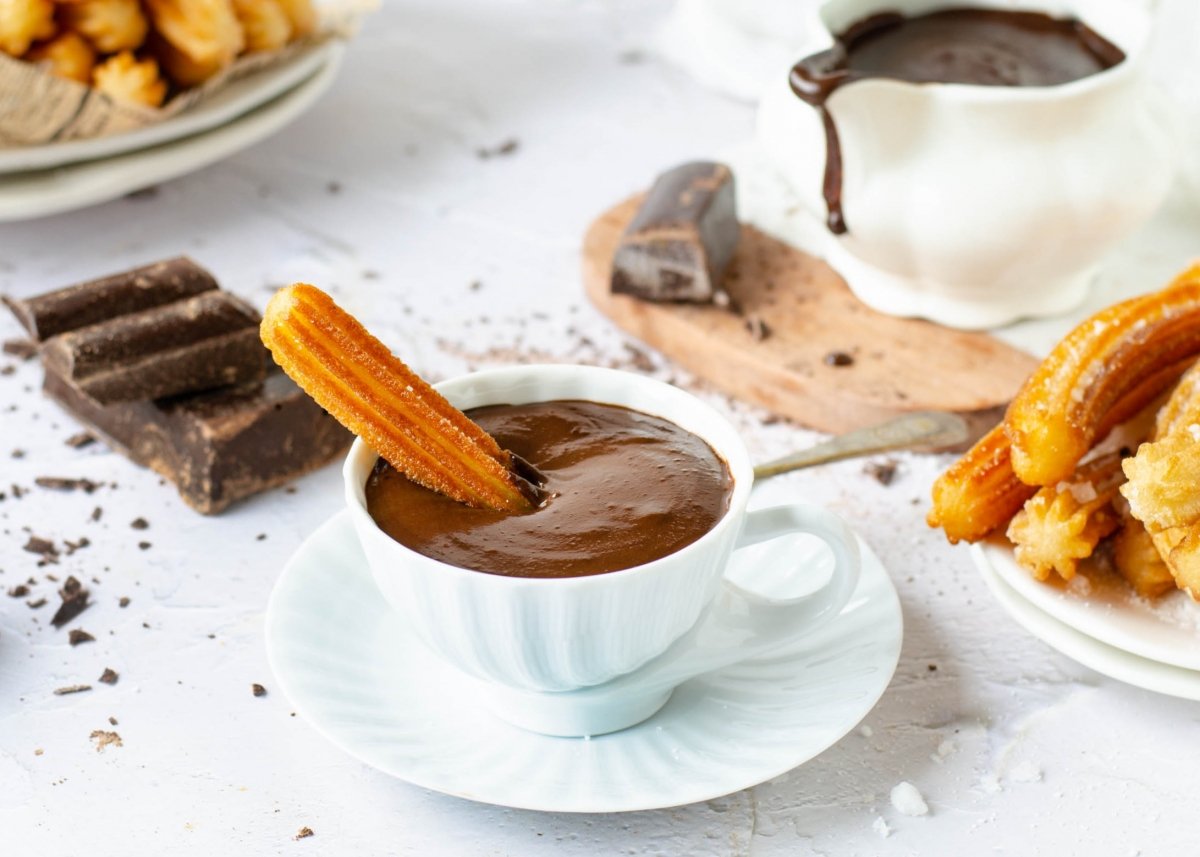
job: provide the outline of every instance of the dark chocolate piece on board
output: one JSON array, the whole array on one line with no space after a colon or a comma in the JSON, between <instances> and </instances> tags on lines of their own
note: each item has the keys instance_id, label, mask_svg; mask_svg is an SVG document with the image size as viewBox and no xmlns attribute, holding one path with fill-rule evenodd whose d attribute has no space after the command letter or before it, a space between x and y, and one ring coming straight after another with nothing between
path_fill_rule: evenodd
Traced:
<instances>
[{"instance_id":1,"label":"dark chocolate piece on board","mask_svg":"<svg viewBox=\"0 0 1200 857\"><path fill-rule=\"evenodd\" d=\"M139 312L119 316L53 337L42 347L44 368L70 380L82 391L100 403L153 399L263 379L268 355L259 337L260 315L246 303L226 292L210 291L194 297Z\"/></svg>"},{"instance_id":2,"label":"dark chocolate piece on board","mask_svg":"<svg viewBox=\"0 0 1200 857\"><path fill-rule=\"evenodd\" d=\"M719 163L693 162L674 168L658 178L624 233L614 255L611 290L648 300L709 302L720 289L722 277L735 251L740 235L736 209L734 177L728 167Z\"/></svg>"},{"instance_id":3,"label":"dark chocolate piece on board","mask_svg":"<svg viewBox=\"0 0 1200 857\"><path fill-rule=\"evenodd\" d=\"M3 298L6 304L34 340L42 342L54 336L118 316L153 308L218 288L218 284L211 274L186 257L178 257L64 288L27 299Z\"/></svg>"},{"instance_id":4,"label":"dark chocolate piece on board","mask_svg":"<svg viewBox=\"0 0 1200 857\"><path fill-rule=\"evenodd\" d=\"M344 451L353 437L280 371L272 371L262 383L161 400L99 405L68 380L47 370L44 391L108 442L113 448L174 482L185 502L203 514L215 514L240 499L284 483L325 464Z\"/></svg>"}]
</instances>

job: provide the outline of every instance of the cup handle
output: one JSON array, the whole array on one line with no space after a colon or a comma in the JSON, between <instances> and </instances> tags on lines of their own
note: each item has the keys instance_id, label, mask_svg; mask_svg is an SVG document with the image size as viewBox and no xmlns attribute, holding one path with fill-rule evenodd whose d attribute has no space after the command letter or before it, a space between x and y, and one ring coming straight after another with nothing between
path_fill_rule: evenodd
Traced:
<instances>
[{"instance_id":1,"label":"cup handle","mask_svg":"<svg viewBox=\"0 0 1200 857\"><path fill-rule=\"evenodd\" d=\"M799 597L777 598L745 588L725 578L722 589L694 627L674 643L667 651L627 676L617 678L610 684L633 683L643 686L672 687L695 676L764 654L801 635L809 635L836 617L848 603L858 583L861 563L857 540L850 528L836 515L818 507L802 504L789 504L749 512L735 550L793 534L810 534L822 540L832 551L835 563L831 576L819 589Z\"/></svg>"},{"instance_id":2,"label":"cup handle","mask_svg":"<svg viewBox=\"0 0 1200 857\"><path fill-rule=\"evenodd\" d=\"M667 700L674 688L688 679L751 658L764 655L802 634L807 635L825 625L847 605L857 585L860 568L859 544L850 528L836 515L811 505L793 504L753 511L747 515L735 550L784 536L803 533L819 537L832 550L836 565L829 580L818 590L796 598L776 598L744 588L725 578L721 589L694 626L662 653L635 670L603 684L571 691L541 693L491 686L487 690L494 713L514 724L539 733L563 736L598 735L632 726L655 713Z\"/></svg>"}]
</instances>

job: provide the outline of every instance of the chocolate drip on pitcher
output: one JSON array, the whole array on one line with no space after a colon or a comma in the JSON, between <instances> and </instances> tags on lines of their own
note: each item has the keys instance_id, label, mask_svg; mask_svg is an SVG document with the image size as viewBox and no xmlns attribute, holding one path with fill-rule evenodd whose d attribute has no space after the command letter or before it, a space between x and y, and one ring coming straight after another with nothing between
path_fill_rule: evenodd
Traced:
<instances>
[{"instance_id":1,"label":"chocolate drip on pitcher","mask_svg":"<svg viewBox=\"0 0 1200 857\"><path fill-rule=\"evenodd\" d=\"M842 85L868 78L887 78L914 83L951 83L986 86L1040 87L1063 84L1104 71L1124 60L1124 52L1078 19L1056 18L1040 13L974 8L951 8L909 18L897 13L880 13L858 21L836 37L833 47L800 60L791 71L789 81L795 95L819 111L826 140L826 159L823 182L828 227L835 235L847 232L842 206L843 163L838 131L826 101Z\"/></svg>"}]
</instances>

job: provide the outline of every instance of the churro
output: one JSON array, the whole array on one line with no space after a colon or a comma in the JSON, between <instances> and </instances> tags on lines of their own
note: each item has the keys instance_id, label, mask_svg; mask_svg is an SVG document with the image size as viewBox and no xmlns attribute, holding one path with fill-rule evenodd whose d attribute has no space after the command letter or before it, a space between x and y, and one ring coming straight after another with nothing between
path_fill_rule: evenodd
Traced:
<instances>
[{"instance_id":1,"label":"churro","mask_svg":"<svg viewBox=\"0 0 1200 857\"><path fill-rule=\"evenodd\" d=\"M1021 389L1009 408L1004 423L1012 444L1013 472L1028 485L1049 485L1065 479L1097 439L1105 414L1126 394L1137 387L1147 375L1200 353L1200 264L1182 273L1167 289L1121 302L1087 319L1061 341Z\"/></svg>"},{"instance_id":2,"label":"churro","mask_svg":"<svg viewBox=\"0 0 1200 857\"><path fill-rule=\"evenodd\" d=\"M1125 513L1122 517L1122 524L1112 543L1113 562L1118 572L1134 590L1137 594L1145 598L1156 598L1176 588L1176 581L1167 564L1163 559L1153 537L1137 519Z\"/></svg>"},{"instance_id":3,"label":"churro","mask_svg":"<svg viewBox=\"0 0 1200 857\"><path fill-rule=\"evenodd\" d=\"M267 306L261 328L262 339L286 373L332 415L414 482L470 505L514 512L530 511L540 501L539 490L525 476L513 472L523 462L497 445L495 440L426 383L321 290L306 284L296 284L278 291Z\"/></svg>"},{"instance_id":4,"label":"churro","mask_svg":"<svg viewBox=\"0 0 1200 857\"><path fill-rule=\"evenodd\" d=\"M1081 466L1071 479L1056 485L1042 487L1013 518L1007 530L1007 536L1014 546L1015 559L1039 580L1047 580L1053 570L1064 580L1073 579L1080 561L1091 556L1100 540L1117 530L1119 519L1112 502L1123 479L1120 454L1113 453L1096 459Z\"/></svg>"}]
</instances>

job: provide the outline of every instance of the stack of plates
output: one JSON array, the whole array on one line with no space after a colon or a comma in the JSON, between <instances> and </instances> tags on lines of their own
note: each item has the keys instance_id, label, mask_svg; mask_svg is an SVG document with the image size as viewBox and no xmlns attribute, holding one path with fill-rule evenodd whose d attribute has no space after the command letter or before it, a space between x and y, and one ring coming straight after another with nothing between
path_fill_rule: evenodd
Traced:
<instances>
[{"instance_id":1,"label":"stack of plates","mask_svg":"<svg viewBox=\"0 0 1200 857\"><path fill-rule=\"evenodd\" d=\"M130 192L202 168L273 134L310 107L334 80L344 48L336 39L302 52L279 65L264 69L234 82L174 118L137 131L102 138L0 150L0 222L23 220L59 213L114 199Z\"/></svg>"},{"instance_id":2,"label":"stack of plates","mask_svg":"<svg viewBox=\"0 0 1200 857\"><path fill-rule=\"evenodd\" d=\"M1038 582L1015 561L1011 546L1003 539L972 546L972 557L998 601L1020 625L1060 652L1091 669L1131 685L1187 699L1200 700L1200 606L1179 590L1152 602L1138 597L1123 582L1099 572L1088 578L1078 577L1069 585Z\"/></svg>"}]
</instances>

